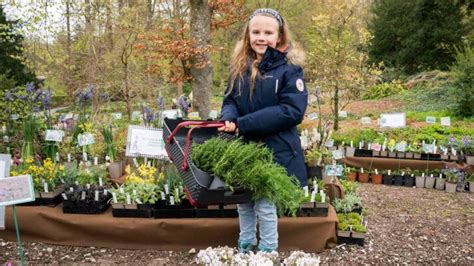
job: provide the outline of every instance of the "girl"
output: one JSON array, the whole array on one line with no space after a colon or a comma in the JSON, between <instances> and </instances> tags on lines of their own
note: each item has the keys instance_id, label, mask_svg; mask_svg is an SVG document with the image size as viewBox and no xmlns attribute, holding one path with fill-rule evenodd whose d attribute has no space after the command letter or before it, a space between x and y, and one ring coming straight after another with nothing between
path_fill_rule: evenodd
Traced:
<instances>
[{"instance_id":1,"label":"girl","mask_svg":"<svg viewBox=\"0 0 474 266\"><path fill-rule=\"evenodd\" d=\"M303 72L300 66L304 57L303 53L297 51L291 42L289 30L285 22L276 10L269 9L257 9L249 18L240 41L236 45L231 62L230 76L221 111L221 121L225 121L225 126L218 130L228 132L239 132L246 141L264 142L273 151L276 161L287 169L289 175L295 175L304 187L307 183L307 175L299 138L296 127L303 119L307 104L308 95L303 78ZM277 215L275 204L264 199L249 203L238 205L240 232L238 243L239 252L247 252L257 247L256 228L257 218L259 222L259 235L260 241L257 248L261 251L270 252L276 250L278 246Z\"/></svg>"}]
</instances>

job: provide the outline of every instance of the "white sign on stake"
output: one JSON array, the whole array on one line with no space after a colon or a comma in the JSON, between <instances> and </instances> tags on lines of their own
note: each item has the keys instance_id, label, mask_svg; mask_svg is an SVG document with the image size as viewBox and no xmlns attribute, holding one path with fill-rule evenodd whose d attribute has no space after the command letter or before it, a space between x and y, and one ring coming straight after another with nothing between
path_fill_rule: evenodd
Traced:
<instances>
[{"instance_id":1,"label":"white sign on stake","mask_svg":"<svg viewBox=\"0 0 474 266\"><path fill-rule=\"evenodd\" d=\"M199 117L199 113L197 112L191 112L188 114L188 118L191 119L198 119Z\"/></svg>"},{"instance_id":2,"label":"white sign on stake","mask_svg":"<svg viewBox=\"0 0 474 266\"><path fill-rule=\"evenodd\" d=\"M164 148L163 131L164 130L155 128L130 125L128 129L127 143L126 150L126 156L134 157L138 157L159 158L167 157L167 154Z\"/></svg>"},{"instance_id":3,"label":"white sign on stake","mask_svg":"<svg viewBox=\"0 0 474 266\"><path fill-rule=\"evenodd\" d=\"M347 111L339 111L339 117L343 118L347 118L348 114Z\"/></svg>"},{"instance_id":4,"label":"white sign on stake","mask_svg":"<svg viewBox=\"0 0 474 266\"><path fill-rule=\"evenodd\" d=\"M451 124L450 117L441 117L441 125L444 126L451 126Z\"/></svg>"},{"instance_id":5,"label":"white sign on stake","mask_svg":"<svg viewBox=\"0 0 474 266\"><path fill-rule=\"evenodd\" d=\"M174 109L170 110L164 110L162 113L163 120L165 117L171 119L176 119L178 116L178 110Z\"/></svg>"},{"instance_id":6,"label":"white sign on stake","mask_svg":"<svg viewBox=\"0 0 474 266\"><path fill-rule=\"evenodd\" d=\"M53 130L47 129L45 135L45 140L48 141L62 142L65 134L63 130Z\"/></svg>"},{"instance_id":7,"label":"white sign on stake","mask_svg":"<svg viewBox=\"0 0 474 266\"><path fill-rule=\"evenodd\" d=\"M83 134L79 134L78 137L78 144L79 146L83 146L93 144L95 143L94 136L90 133L87 133Z\"/></svg>"},{"instance_id":8,"label":"white sign on stake","mask_svg":"<svg viewBox=\"0 0 474 266\"><path fill-rule=\"evenodd\" d=\"M131 117L133 121L139 121L141 117L141 112L139 111L134 111L133 110L132 115Z\"/></svg>"},{"instance_id":9,"label":"white sign on stake","mask_svg":"<svg viewBox=\"0 0 474 266\"><path fill-rule=\"evenodd\" d=\"M426 116L426 121L425 119L426 123L432 124L435 124L436 122L436 117L432 116Z\"/></svg>"},{"instance_id":10,"label":"white sign on stake","mask_svg":"<svg viewBox=\"0 0 474 266\"><path fill-rule=\"evenodd\" d=\"M325 175L328 176L342 176L343 174L343 166L341 165L326 165L325 168Z\"/></svg>"},{"instance_id":11,"label":"white sign on stake","mask_svg":"<svg viewBox=\"0 0 474 266\"><path fill-rule=\"evenodd\" d=\"M381 114L380 121L379 123L381 127L392 128L398 128L405 127L406 125L406 117L405 113L392 113L390 114Z\"/></svg>"},{"instance_id":12,"label":"white sign on stake","mask_svg":"<svg viewBox=\"0 0 474 266\"><path fill-rule=\"evenodd\" d=\"M120 112L116 112L118 113L112 113L112 118L115 120L121 120L122 118L122 113Z\"/></svg>"},{"instance_id":13,"label":"white sign on stake","mask_svg":"<svg viewBox=\"0 0 474 266\"><path fill-rule=\"evenodd\" d=\"M344 150L340 149L342 150L338 150L332 151L333 158L336 160L338 160L344 158Z\"/></svg>"},{"instance_id":14,"label":"white sign on stake","mask_svg":"<svg viewBox=\"0 0 474 266\"><path fill-rule=\"evenodd\" d=\"M310 120L314 120L318 119L318 115L317 114L313 112L313 113L308 114L308 119Z\"/></svg>"}]
</instances>

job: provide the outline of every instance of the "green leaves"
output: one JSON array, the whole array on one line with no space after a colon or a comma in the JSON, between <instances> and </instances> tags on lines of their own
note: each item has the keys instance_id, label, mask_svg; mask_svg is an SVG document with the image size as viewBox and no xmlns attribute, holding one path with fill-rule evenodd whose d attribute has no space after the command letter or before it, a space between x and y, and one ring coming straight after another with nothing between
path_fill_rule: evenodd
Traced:
<instances>
[{"instance_id":1,"label":"green leaves","mask_svg":"<svg viewBox=\"0 0 474 266\"><path fill-rule=\"evenodd\" d=\"M294 215L303 199L303 194L299 187L299 183L295 176L289 177L284 167L274 162L272 152L262 144L252 143L245 144L239 140L228 141L217 138L213 138L201 144L193 144L192 160L198 168L221 177L229 187L242 187L253 192L253 196L255 200L265 198L276 204L279 213L283 213L287 212Z\"/></svg>"}]
</instances>

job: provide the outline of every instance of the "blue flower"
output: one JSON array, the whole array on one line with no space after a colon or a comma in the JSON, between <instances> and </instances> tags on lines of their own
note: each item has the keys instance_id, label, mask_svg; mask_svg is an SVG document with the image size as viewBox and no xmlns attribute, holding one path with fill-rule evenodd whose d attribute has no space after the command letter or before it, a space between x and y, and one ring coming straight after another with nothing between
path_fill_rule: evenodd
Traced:
<instances>
[{"instance_id":1,"label":"blue flower","mask_svg":"<svg viewBox=\"0 0 474 266\"><path fill-rule=\"evenodd\" d=\"M30 82L25 85L25 89L28 94L32 94L35 90L35 87L33 82Z\"/></svg>"},{"instance_id":2,"label":"blue flower","mask_svg":"<svg viewBox=\"0 0 474 266\"><path fill-rule=\"evenodd\" d=\"M187 98L184 96L180 96L178 100L178 103L181 108L183 112L188 113L189 109L189 103L187 102Z\"/></svg>"},{"instance_id":3,"label":"blue flower","mask_svg":"<svg viewBox=\"0 0 474 266\"><path fill-rule=\"evenodd\" d=\"M10 90L7 90L5 94L5 100L9 101L13 101L14 100L14 96Z\"/></svg>"},{"instance_id":4,"label":"blue flower","mask_svg":"<svg viewBox=\"0 0 474 266\"><path fill-rule=\"evenodd\" d=\"M159 110L164 110L165 108L165 102L163 97L161 95L157 100L157 102Z\"/></svg>"}]
</instances>

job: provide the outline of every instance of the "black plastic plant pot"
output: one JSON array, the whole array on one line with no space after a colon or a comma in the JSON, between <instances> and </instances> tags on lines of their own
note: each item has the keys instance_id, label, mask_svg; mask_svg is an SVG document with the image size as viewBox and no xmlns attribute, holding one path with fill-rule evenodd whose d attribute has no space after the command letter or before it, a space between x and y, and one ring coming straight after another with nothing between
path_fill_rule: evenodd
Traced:
<instances>
[{"instance_id":1,"label":"black plastic plant pot","mask_svg":"<svg viewBox=\"0 0 474 266\"><path fill-rule=\"evenodd\" d=\"M383 184L386 185L393 185L393 176L391 175L383 174Z\"/></svg>"},{"instance_id":2,"label":"black plastic plant pot","mask_svg":"<svg viewBox=\"0 0 474 266\"><path fill-rule=\"evenodd\" d=\"M405 176L398 175L394 175L393 178L393 184L397 186L401 186L403 185L404 177Z\"/></svg>"},{"instance_id":3,"label":"black plastic plant pot","mask_svg":"<svg viewBox=\"0 0 474 266\"><path fill-rule=\"evenodd\" d=\"M415 184L415 177L410 175L406 176L405 175L404 182L404 186L409 187L413 187Z\"/></svg>"},{"instance_id":4,"label":"black plastic plant pot","mask_svg":"<svg viewBox=\"0 0 474 266\"><path fill-rule=\"evenodd\" d=\"M192 218L196 217L196 214L195 209L182 209L178 207L174 206L167 206L167 208L163 209L157 209L153 210L153 214L154 218L158 219L167 218Z\"/></svg>"},{"instance_id":5,"label":"black plastic plant pot","mask_svg":"<svg viewBox=\"0 0 474 266\"><path fill-rule=\"evenodd\" d=\"M76 214L100 214L106 211L110 205L109 202L110 196L101 198L99 201L75 200L67 200L63 201L63 213Z\"/></svg>"},{"instance_id":6,"label":"black plastic plant pot","mask_svg":"<svg viewBox=\"0 0 474 266\"><path fill-rule=\"evenodd\" d=\"M313 203L309 202L303 204L300 209L298 209L296 213L296 217L327 217L328 215L328 203ZM287 212L286 216L290 216L289 212L288 214Z\"/></svg>"},{"instance_id":7,"label":"black plastic plant pot","mask_svg":"<svg viewBox=\"0 0 474 266\"><path fill-rule=\"evenodd\" d=\"M342 244L353 245L357 245L364 246L365 240L365 234L357 233L354 232L337 230L337 243L338 245Z\"/></svg>"},{"instance_id":8,"label":"black plastic plant pot","mask_svg":"<svg viewBox=\"0 0 474 266\"><path fill-rule=\"evenodd\" d=\"M311 178L316 177L318 179L322 179L322 170L320 166L308 166L308 165L306 166L307 174L308 178Z\"/></svg>"},{"instance_id":9,"label":"black plastic plant pot","mask_svg":"<svg viewBox=\"0 0 474 266\"><path fill-rule=\"evenodd\" d=\"M356 149L355 152L354 156L357 157L372 157L373 155L373 154L372 150L360 149Z\"/></svg>"},{"instance_id":10,"label":"black plastic plant pot","mask_svg":"<svg viewBox=\"0 0 474 266\"><path fill-rule=\"evenodd\" d=\"M114 217L128 217L145 218L149 218L153 217L153 205L149 204L138 204L136 209L118 208L114 208L112 209L112 213Z\"/></svg>"},{"instance_id":11,"label":"black plastic plant pot","mask_svg":"<svg viewBox=\"0 0 474 266\"><path fill-rule=\"evenodd\" d=\"M244 203L252 200L252 195L250 192L237 187L231 190L222 184L224 184L219 178L201 170L195 166L191 159L192 155L192 149L189 150L189 155L186 154L185 149L189 127L182 127L178 125L185 121L181 119L172 119L164 118L163 137L165 141L165 148L170 158L177 168L181 178L183 179L185 190L187 197L190 201L191 205L198 207L206 206L214 204L221 204ZM218 134L217 128L200 128L197 126L193 128L191 141L198 143L202 143L210 138L219 136L225 139L233 138L230 134ZM199 124L206 121L186 121L186 122ZM176 128L176 133L169 142L167 141ZM187 164L187 168L182 166Z\"/></svg>"},{"instance_id":12,"label":"black plastic plant pot","mask_svg":"<svg viewBox=\"0 0 474 266\"><path fill-rule=\"evenodd\" d=\"M421 155L420 159L422 160L437 161L441 161L441 155L439 154L433 154L421 153Z\"/></svg>"},{"instance_id":13,"label":"black plastic plant pot","mask_svg":"<svg viewBox=\"0 0 474 266\"><path fill-rule=\"evenodd\" d=\"M350 211L352 212L359 213L357 214L362 214L363 207L358 205L357 205Z\"/></svg>"}]
</instances>

